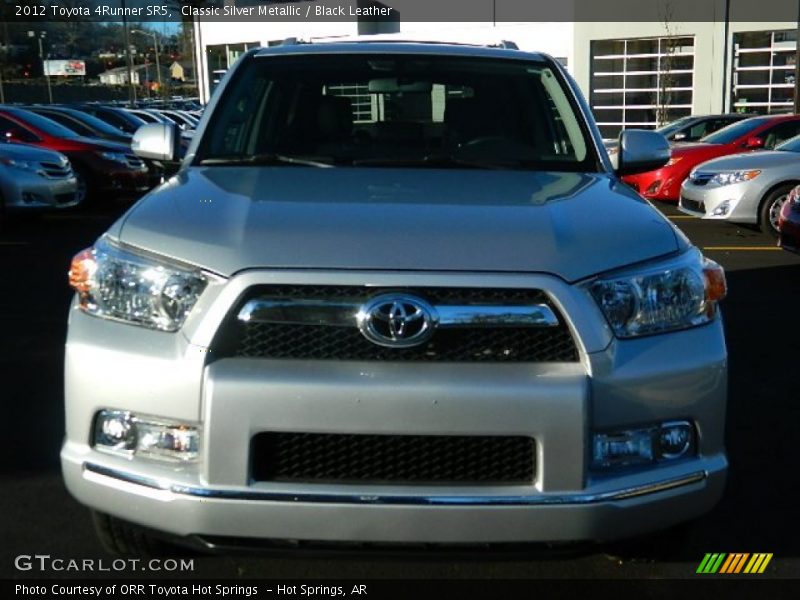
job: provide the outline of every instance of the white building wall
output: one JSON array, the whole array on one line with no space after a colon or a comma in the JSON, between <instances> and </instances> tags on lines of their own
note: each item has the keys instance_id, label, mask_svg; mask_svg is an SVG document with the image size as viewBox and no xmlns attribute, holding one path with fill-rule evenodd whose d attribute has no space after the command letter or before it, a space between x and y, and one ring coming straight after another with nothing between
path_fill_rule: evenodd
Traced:
<instances>
[{"instance_id":1,"label":"white building wall","mask_svg":"<svg viewBox=\"0 0 800 600\"><path fill-rule=\"evenodd\" d=\"M390 36L401 39L486 44L507 40L515 42L521 50L540 51L568 61L568 68L573 68L573 23L438 23L410 22L400 24L400 32ZM264 47L273 42L293 37L306 40L332 40L336 38L354 36L359 33L356 21L323 23L244 22L238 23L200 21L195 22L195 45L198 58L201 62L199 82L202 103L207 102L211 87L211 73L209 69L207 47L222 44L238 44L257 41Z\"/></svg>"},{"instance_id":2,"label":"white building wall","mask_svg":"<svg viewBox=\"0 0 800 600\"><path fill-rule=\"evenodd\" d=\"M795 29L798 23L786 22L729 22L727 53L725 57L725 26L723 22L690 22L670 23L668 28L664 23L653 22L645 23L598 23L575 23L573 56L574 60L572 72L583 93L589 98L591 82L591 40L601 40L658 37L669 35L693 35L695 40L693 114L721 113L729 111L730 78L733 53L733 35L739 32Z\"/></svg>"}]
</instances>

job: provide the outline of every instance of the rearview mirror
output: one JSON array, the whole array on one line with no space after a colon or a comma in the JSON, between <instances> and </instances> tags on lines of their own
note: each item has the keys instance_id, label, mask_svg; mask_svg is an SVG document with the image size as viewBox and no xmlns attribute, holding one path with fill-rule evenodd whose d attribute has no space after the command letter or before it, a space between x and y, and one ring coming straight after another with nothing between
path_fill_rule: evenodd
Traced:
<instances>
[{"instance_id":1,"label":"rearview mirror","mask_svg":"<svg viewBox=\"0 0 800 600\"><path fill-rule=\"evenodd\" d=\"M432 83L429 81L399 81L398 78L381 78L370 80L368 84L368 91L371 93L394 93L403 92L430 93L432 89Z\"/></svg>"},{"instance_id":2,"label":"rearview mirror","mask_svg":"<svg viewBox=\"0 0 800 600\"><path fill-rule=\"evenodd\" d=\"M631 175L657 169L665 165L670 158L671 152L668 142L663 135L654 131L632 129L622 131L619 138L619 148L616 171L619 176Z\"/></svg>"},{"instance_id":3,"label":"rearview mirror","mask_svg":"<svg viewBox=\"0 0 800 600\"><path fill-rule=\"evenodd\" d=\"M131 144L132 151L139 157L162 161L178 161L180 137L177 127L172 123L152 123L141 126L134 134Z\"/></svg>"},{"instance_id":4,"label":"rearview mirror","mask_svg":"<svg viewBox=\"0 0 800 600\"><path fill-rule=\"evenodd\" d=\"M688 138L688 134L684 132L679 132L674 134L673 139L674 141L678 141L685 140Z\"/></svg>"}]
</instances>

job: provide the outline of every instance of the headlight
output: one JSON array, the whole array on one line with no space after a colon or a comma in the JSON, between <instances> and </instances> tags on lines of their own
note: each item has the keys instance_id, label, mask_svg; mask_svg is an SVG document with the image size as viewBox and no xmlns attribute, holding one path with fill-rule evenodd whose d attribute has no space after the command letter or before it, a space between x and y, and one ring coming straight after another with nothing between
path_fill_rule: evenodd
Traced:
<instances>
[{"instance_id":1,"label":"headlight","mask_svg":"<svg viewBox=\"0 0 800 600\"><path fill-rule=\"evenodd\" d=\"M122 153L100 151L102 152L97 152L97 155L104 159L109 161L116 162L127 165L127 160L126 155Z\"/></svg>"},{"instance_id":2,"label":"headlight","mask_svg":"<svg viewBox=\"0 0 800 600\"><path fill-rule=\"evenodd\" d=\"M69 283L78 294L80 307L84 312L96 316L165 331L175 331L180 328L207 284L207 280L201 273L188 267L182 267L122 250L101 238L94 247L81 252L73 258L69 273Z\"/></svg>"},{"instance_id":3,"label":"headlight","mask_svg":"<svg viewBox=\"0 0 800 600\"><path fill-rule=\"evenodd\" d=\"M759 170L748 170L746 171L739 171L723 172L714 174L709 181L707 185L724 186L743 182L751 180L757 177L762 172Z\"/></svg>"},{"instance_id":4,"label":"headlight","mask_svg":"<svg viewBox=\"0 0 800 600\"><path fill-rule=\"evenodd\" d=\"M596 280L585 285L597 302L617 337L627 338L688 328L708 323L715 317L717 303L728 293L723 269L716 262L703 258L698 250L693 249L675 260L638 272Z\"/></svg>"},{"instance_id":5,"label":"headlight","mask_svg":"<svg viewBox=\"0 0 800 600\"><path fill-rule=\"evenodd\" d=\"M35 162L5 158L0 158L0 164L8 167L35 172L38 172L41 168L39 164Z\"/></svg>"}]
</instances>

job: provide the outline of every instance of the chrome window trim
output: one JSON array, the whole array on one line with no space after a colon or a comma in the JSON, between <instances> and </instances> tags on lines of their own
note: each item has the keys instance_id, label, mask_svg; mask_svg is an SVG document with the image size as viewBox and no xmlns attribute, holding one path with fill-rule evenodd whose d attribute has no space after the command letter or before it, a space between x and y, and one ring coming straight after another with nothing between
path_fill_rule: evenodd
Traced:
<instances>
[{"instance_id":1,"label":"chrome window trim","mask_svg":"<svg viewBox=\"0 0 800 600\"><path fill-rule=\"evenodd\" d=\"M83 467L85 478L87 473L127 483L184 496L223 500L344 504L442 506L532 506L555 505L583 505L619 501L667 491L686 486L705 482L709 475L705 470L648 484L593 494L580 494L487 496L429 495L375 495L314 492L285 492L212 488L178 484L165 484L155 479L86 462Z\"/></svg>"}]
</instances>

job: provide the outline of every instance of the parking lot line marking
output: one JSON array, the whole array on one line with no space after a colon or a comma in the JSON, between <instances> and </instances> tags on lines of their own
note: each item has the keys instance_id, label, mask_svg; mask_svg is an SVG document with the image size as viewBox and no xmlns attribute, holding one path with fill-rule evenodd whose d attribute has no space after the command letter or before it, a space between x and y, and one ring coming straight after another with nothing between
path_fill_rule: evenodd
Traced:
<instances>
[{"instance_id":1,"label":"parking lot line marking","mask_svg":"<svg viewBox=\"0 0 800 600\"><path fill-rule=\"evenodd\" d=\"M782 251L782 248L775 246L708 246L703 248L703 250L720 251Z\"/></svg>"}]
</instances>

